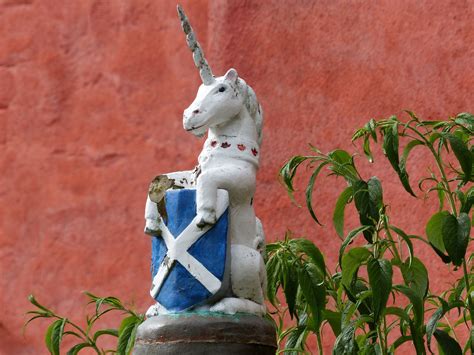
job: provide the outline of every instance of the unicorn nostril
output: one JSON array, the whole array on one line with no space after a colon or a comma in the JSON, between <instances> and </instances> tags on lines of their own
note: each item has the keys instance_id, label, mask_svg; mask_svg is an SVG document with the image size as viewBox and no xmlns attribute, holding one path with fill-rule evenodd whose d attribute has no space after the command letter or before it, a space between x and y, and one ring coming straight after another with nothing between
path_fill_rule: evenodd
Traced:
<instances>
[{"instance_id":1,"label":"unicorn nostril","mask_svg":"<svg viewBox=\"0 0 474 355\"><path fill-rule=\"evenodd\" d=\"M198 109L195 110L191 113L196 114L200 113L200 110Z\"/></svg>"}]
</instances>

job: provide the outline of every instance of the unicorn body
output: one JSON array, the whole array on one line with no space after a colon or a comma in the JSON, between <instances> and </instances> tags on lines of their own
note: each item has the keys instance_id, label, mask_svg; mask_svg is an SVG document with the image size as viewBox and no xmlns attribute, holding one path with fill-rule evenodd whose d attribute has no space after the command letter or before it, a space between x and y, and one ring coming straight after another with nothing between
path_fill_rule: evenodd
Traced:
<instances>
[{"instance_id":1,"label":"unicorn body","mask_svg":"<svg viewBox=\"0 0 474 355\"><path fill-rule=\"evenodd\" d=\"M196 188L197 227L203 228L216 223L217 189L227 190L229 197L229 233L231 263L230 268L231 288L222 299L213 304L201 306L202 309L227 313L245 312L263 315L265 311L264 300L264 291L266 280L265 267L261 253L264 243L263 229L260 222L255 215L253 204L262 136L263 114L254 92L238 74L235 69L230 69L223 77L214 77L202 54L202 51L182 10L178 7L179 13L189 46L193 52L195 63L199 69L203 83L199 88L196 98L183 114L183 126L185 130L199 137L209 133L198 159L198 166L192 171L181 172L166 174L177 187ZM147 221L146 231L152 235L159 215L156 204L148 197L145 217ZM159 313L159 309L150 309L148 314Z\"/></svg>"}]
</instances>

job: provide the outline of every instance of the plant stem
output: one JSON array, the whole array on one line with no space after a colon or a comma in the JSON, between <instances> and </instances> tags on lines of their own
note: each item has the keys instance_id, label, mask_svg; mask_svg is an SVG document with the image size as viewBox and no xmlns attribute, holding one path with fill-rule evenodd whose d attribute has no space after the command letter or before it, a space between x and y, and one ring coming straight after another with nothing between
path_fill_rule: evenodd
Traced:
<instances>
[{"instance_id":1,"label":"plant stem","mask_svg":"<svg viewBox=\"0 0 474 355\"><path fill-rule=\"evenodd\" d=\"M401 263L403 262L401 258L400 254L397 248L397 245L394 240L391 234L390 229L388 223L387 216L385 215L382 216L385 232L386 230L387 239L389 239L389 240L393 246L393 248L389 249L393 251L398 261Z\"/></svg>"},{"instance_id":2,"label":"plant stem","mask_svg":"<svg viewBox=\"0 0 474 355\"><path fill-rule=\"evenodd\" d=\"M445 186L447 193L448 201L450 205L452 213L456 218L457 214L456 209L454 198L445 172L443 166L442 162L441 157L437 154L432 146L428 147L430 148L435 158L437 166L441 174L443 183Z\"/></svg>"},{"instance_id":3,"label":"plant stem","mask_svg":"<svg viewBox=\"0 0 474 355\"><path fill-rule=\"evenodd\" d=\"M99 355L100 353L100 351L95 342L90 338L86 332L78 326L72 322L68 320L67 321L68 325L69 324L85 336L86 340L94 349Z\"/></svg>"},{"instance_id":4,"label":"plant stem","mask_svg":"<svg viewBox=\"0 0 474 355\"><path fill-rule=\"evenodd\" d=\"M469 275L467 271L467 267L466 258L462 258L462 266L464 277L464 281L466 288L467 299L467 303L469 308L469 313L471 316L471 324L472 326L470 330L471 332L474 325L474 309L471 294L471 288L469 280ZM474 354L474 345L471 341L471 354Z\"/></svg>"},{"instance_id":5,"label":"plant stem","mask_svg":"<svg viewBox=\"0 0 474 355\"><path fill-rule=\"evenodd\" d=\"M471 295L470 287L469 274L467 268L467 264L465 258L463 258L463 271L465 284L468 302L469 311L471 318L471 323L474 327L474 304Z\"/></svg>"},{"instance_id":6,"label":"plant stem","mask_svg":"<svg viewBox=\"0 0 474 355\"><path fill-rule=\"evenodd\" d=\"M317 339L318 349L318 353L321 355L323 355L323 346L322 344L321 333L319 329L316 333Z\"/></svg>"},{"instance_id":7,"label":"plant stem","mask_svg":"<svg viewBox=\"0 0 474 355\"><path fill-rule=\"evenodd\" d=\"M379 340L381 350L383 355L387 355L386 346L384 341L384 337L382 335L381 324L377 324L377 336Z\"/></svg>"},{"instance_id":8,"label":"plant stem","mask_svg":"<svg viewBox=\"0 0 474 355\"><path fill-rule=\"evenodd\" d=\"M457 216L455 204L452 192L445 172L443 166L441 155L437 153L432 144L429 140L427 140L424 134L420 132L415 128L411 126L405 126L409 129L416 133L425 143L425 144L432 153L435 159L436 164L441 174L442 180L448 193L448 201L450 205L453 215Z\"/></svg>"},{"instance_id":9,"label":"plant stem","mask_svg":"<svg viewBox=\"0 0 474 355\"><path fill-rule=\"evenodd\" d=\"M446 315L442 318L444 318L449 327L452 331L453 336L455 340L459 342L459 340L456 334L455 329L452 325L448 317Z\"/></svg>"},{"instance_id":10,"label":"plant stem","mask_svg":"<svg viewBox=\"0 0 474 355\"><path fill-rule=\"evenodd\" d=\"M384 315L383 319L384 329L384 345L385 343L384 351L388 353L387 351L388 345L388 336L387 329L386 318Z\"/></svg>"}]
</instances>

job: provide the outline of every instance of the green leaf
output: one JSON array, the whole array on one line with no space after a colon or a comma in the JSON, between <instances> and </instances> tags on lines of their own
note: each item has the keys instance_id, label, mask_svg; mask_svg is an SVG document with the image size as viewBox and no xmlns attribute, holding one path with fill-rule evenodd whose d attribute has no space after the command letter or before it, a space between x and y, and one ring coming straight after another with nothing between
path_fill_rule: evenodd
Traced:
<instances>
[{"instance_id":1,"label":"green leaf","mask_svg":"<svg viewBox=\"0 0 474 355\"><path fill-rule=\"evenodd\" d=\"M370 196L368 183L362 180L356 180L353 185L353 195L356 208L358 211L361 224L365 226L375 226L379 218L379 214L378 209L375 204L371 201ZM369 230L364 231L364 236L366 240L370 243L372 243L372 232Z\"/></svg>"},{"instance_id":2,"label":"green leaf","mask_svg":"<svg viewBox=\"0 0 474 355\"><path fill-rule=\"evenodd\" d=\"M325 264L324 257L319 248L317 248L315 244L309 240L304 238L299 238L297 239L293 239L289 241L290 249L296 254L303 253L307 255L312 263L317 266L322 274L326 274L326 269Z\"/></svg>"},{"instance_id":3,"label":"green leaf","mask_svg":"<svg viewBox=\"0 0 474 355\"><path fill-rule=\"evenodd\" d=\"M137 330L141 322L136 322L134 328L133 328L126 347L125 352L126 354L130 354L132 352L135 342Z\"/></svg>"},{"instance_id":4,"label":"green leaf","mask_svg":"<svg viewBox=\"0 0 474 355\"><path fill-rule=\"evenodd\" d=\"M322 315L324 320L327 320L333 332L336 337L341 333L341 313L339 312L335 312L327 309L323 311Z\"/></svg>"},{"instance_id":5,"label":"green leaf","mask_svg":"<svg viewBox=\"0 0 474 355\"><path fill-rule=\"evenodd\" d=\"M349 201L351 200L353 192L353 187L349 186L341 193L336 203L333 215L333 224L337 234L342 238L344 237L344 222L345 208Z\"/></svg>"},{"instance_id":6,"label":"green leaf","mask_svg":"<svg viewBox=\"0 0 474 355\"><path fill-rule=\"evenodd\" d=\"M353 323L350 323L344 327L339 335L336 339L333 350L333 355L358 355L359 348L355 338L355 328Z\"/></svg>"},{"instance_id":7,"label":"green leaf","mask_svg":"<svg viewBox=\"0 0 474 355\"><path fill-rule=\"evenodd\" d=\"M38 318L50 318L43 315L44 314L40 314L35 316L31 317L28 321L27 320L23 326L23 330L24 329L28 326L29 323ZM28 313L30 313L29 311Z\"/></svg>"},{"instance_id":8,"label":"green leaf","mask_svg":"<svg viewBox=\"0 0 474 355\"><path fill-rule=\"evenodd\" d=\"M467 126L470 130L474 130L474 117L471 113L467 112L462 112L458 114L457 114L455 119L453 120L458 124L463 124Z\"/></svg>"},{"instance_id":9,"label":"green leaf","mask_svg":"<svg viewBox=\"0 0 474 355\"><path fill-rule=\"evenodd\" d=\"M392 230L403 239L407 246L409 253L409 264L412 261L414 252L413 249L413 244L410 239L410 236L409 236L402 230L392 225L391 225L388 227Z\"/></svg>"},{"instance_id":10,"label":"green leaf","mask_svg":"<svg viewBox=\"0 0 474 355\"><path fill-rule=\"evenodd\" d=\"M416 196L411 187L409 183L409 176L404 167L402 170L401 168L398 174L398 175L403 187L405 188L405 190L413 196L416 197Z\"/></svg>"},{"instance_id":11,"label":"green leaf","mask_svg":"<svg viewBox=\"0 0 474 355\"><path fill-rule=\"evenodd\" d=\"M54 327L52 332L51 339L53 352L53 355L59 355L60 353L60 346L62 339L65 325L68 319L64 318L60 320L59 324Z\"/></svg>"},{"instance_id":12,"label":"green leaf","mask_svg":"<svg viewBox=\"0 0 474 355\"><path fill-rule=\"evenodd\" d=\"M400 346L406 342L411 341L412 341L412 337L410 336L406 336L404 335L396 339L393 343L391 347L392 352L390 352L390 354L394 354L394 350L398 348Z\"/></svg>"},{"instance_id":13,"label":"green leaf","mask_svg":"<svg viewBox=\"0 0 474 355\"><path fill-rule=\"evenodd\" d=\"M302 353L305 349L305 341L309 332L305 326L300 326L296 327L293 327L289 333L288 332L288 337L285 344L283 354L288 355L297 355Z\"/></svg>"},{"instance_id":14,"label":"green leaf","mask_svg":"<svg viewBox=\"0 0 474 355\"><path fill-rule=\"evenodd\" d=\"M435 189L436 189L439 202L439 211L442 211L444 207L445 193L444 185L442 182L438 182Z\"/></svg>"},{"instance_id":15,"label":"green leaf","mask_svg":"<svg viewBox=\"0 0 474 355\"><path fill-rule=\"evenodd\" d=\"M365 225L372 225L375 223L369 218L373 216L372 215L370 196L367 182L361 180L357 180L353 185L353 193L355 205L358 212L361 217L365 217L368 221L367 223L362 223ZM374 213L373 220L377 219Z\"/></svg>"},{"instance_id":16,"label":"green leaf","mask_svg":"<svg viewBox=\"0 0 474 355\"><path fill-rule=\"evenodd\" d=\"M132 346L135 340L132 336L136 328L139 324L139 319L135 316L131 316L124 318L120 326L118 333L119 334L117 348L117 354L122 355L128 355L130 351L126 351L130 348L129 344L132 343Z\"/></svg>"},{"instance_id":17,"label":"green leaf","mask_svg":"<svg viewBox=\"0 0 474 355\"><path fill-rule=\"evenodd\" d=\"M341 245L339 252L339 264L343 265L342 264L342 258L345 251L348 245L352 243L352 242L359 234L372 228L372 226L361 226L349 232L347 236Z\"/></svg>"},{"instance_id":18,"label":"green leaf","mask_svg":"<svg viewBox=\"0 0 474 355\"><path fill-rule=\"evenodd\" d=\"M428 348L431 350L430 345L431 347L431 340L434 333L438 325L438 321L450 310L454 308L463 307L464 303L461 301L455 301L448 304L443 300L442 306L434 312L429 320L426 325L426 331Z\"/></svg>"},{"instance_id":19,"label":"green leaf","mask_svg":"<svg viewBox=\"0 0 474 355\"><path fill-rule=\"evenodd\" d=\"M453 134L459 138L463 143L468 144L472 134L467 133L465 128L463 125L462 128L459 128L457 129L453 132L451 133ZM470 133L472 133L471 131Z\"/></svg>"},{"instance_id":20,"label":"green leaf","mask_svg":"<svg viewBox=\"0 0 474 355\"><path fill-rule=\"evenodd\" d=\"M354 165L352 156L345 150L338 149L328 153L328 157L332 160L332 164L329 169L333 171L338 175L344 177L349 183L355 179L358 175Z\"/></svg>"},{"instance_id":21,"label":"green leaf","mask_svg":"<svg viewBox=\"0 0 474 355\"><path fill-rule=\"evenodd\" d=\"M455 123L456 123L463 126L473 133L474 129L474 117L472 114L464 112L457 115L455 119Z\"/></svg>"},{"instance_id":22,"label":"green leaf","mask_svg":"<svg viewBox=\"0 0 474 355\"><path fill-rule=\"evenodd\" d=\"M423 341L424 334L423 330L424 318L424 303L422 298L414 290L403 285L397 285L393 287L393 288L408 297L412 305L413 317L413 322L410 318L409 325L413 343L418 354L420 353L424 353L424 339Z\"/></svg>"},{"instance_id":23,"label":"green leaf","mask_svg":"<svg viewBox=\"0 0 474 355\"><path fill-rule=\"evenodd\" d=\"M399 152L398 122L395 118L392 124L388 126L383 129L384 138L383 143L383 151L393 168L397 174L403 186L407 192L416 197L409 183L409 177L406 171L406 162L400 163ZM406 153L408 157L409 151ZM411 146L410 150L413 148Z\"/></svg>"},{"instance_id":24,"label":"green leaf","mask_svg":"<svg viewBox=\"0 0 474 355\"><path fill-rule=\"evenodd\" d=\"M465 255L469 241L469 238L471 223L469 216L465 213L461 213L457 218L451 214L447 216L443 223L442 232L443 240L447 253L451 258L454 265L460 266Z\"/></svg>"},{"instance_id":25,"label":"green leaf","mask_svg":"<svg viewBox=\"0 0 474 355\"><path fill-rule=\"evenodd\" d=\"M341 164L344 164L351 165L352 160L352 156L346 151L341 149L337 149L328 153L328 156L335 161Z\"/></svg>"},{"instance_id":26,"label":"green leaf","mask_svg":"<svg viewBox=\"0 0 474 355\"><path fill-rule=\"evenodd\" d=\"M302 156L293 156L282 168L280 171L280 175L282 183L286 187L287 191L293 200L293 192L295 191L293 185L293 179L299 166L308 159L308 157Z\"/></svg>"},{"instance_id":27,"label":"green leaf","mask_svg":"<svg viewBox=\"0 0 474 355\"><path fill-rule=\"evenodd\" d=\"M77 355L79 352L81 350L88 347L93 348L93 347L91 344L87 343L81 343L74 345L67 353L67 355Z\"/></svg>"},{"instance_id":28,"label":"green leaf","mask_svg":"<svg viewBox=\"0 0 474 355\"><path fill-rule=\"evenodd\" d=\"M406 113L414 120L417 122L421 121L420 120L418 117L413 111L409 110L402 110Z\"/></svg>"},{"instance_id":29,"label":"green leaf","mask_svg":"<svg viewBox=\"0 0 474 355\"><path fill-rule=\"evenodd\" d=\"M53 328L57 325L55 324L61 323L61 320L57 320L50 324L50 325L47 329L46 333L45 334L45 344L47 348L51 354L53 353L52 346L52 336Z\"/></svg>"},{"instance_id":30,"label":"green leaf","mask_svg":"<svg viewBox=\"0 0 474 355\"><path fill-rule=\"evenodd\" d=\"M433 132L429 137L429 141L432 145L433 144L439 139L444 140L444 139L441 133L437 132Z\"/></svg>"},{"instance_id":31,"label":"green leaf","mask_svg":"<svg viewBox=\"0 0 474 355\"><path fill-rule=\"evenodd\" d=\"M382 148L384 153L388 159L395 171L399 172L399 155L398 148L399 150L398 129L398 121L394 120L392 124L388 126L383 129L383 134L384 136Z\"/></svg>"},{"instance_id":32,"label":"green leaf","mask_svg":"<svg viewBox=\"0 0 474 355\"><path fill-rule=\"evenodd\" d=\"M283 264L282 266L283 271L282 275L283 279L281 283L284 293L290 316L291 320L296 314L296 298L298 287L298 280L297 267L298 263L292 262L293 263L288 262Z\"/></svg>"},{"instance_id":33,"label":"green leaf","mask_svg":"<svg viewBox=\"0 0 474 355\"><path fill-rule=\"evenodd\" d=\"M461 201L462 203L461 207L460 212L465 212L463 213L469 214L470 211L472 206L474 203L474 187L471 187L467 192L465 195L465 197L464 201Z\"/></svg>"},{"instance_id":34,"label":"green leaf","mask_svg":"<svg viewBox=\"0 0 474 355\"><path fill-rule=\"evenodd\" d=\"M372 289L372 300L375 322L377 322L385 307L391 292L392 284L392 279L393 273L391 263L385 259L377 259L371 258L368 263L368 270L369 282Z\"/></svg>"},{"instance_id":35,"label":"green leaf","mask_svg":"<svg viewBox=\"0 0 474 355\"><path fill-rule=\"evenodd\" d=\"M443 240L442 230L444 223L446 219L450 214L446 211L443 211L436 213L431 217L426 226L426 234L431 245L445 254L446 250Z\"/></svg>"},{"instance_id":36,"label":"green leaf","mask_svg":"<svg viewBox=\"0 0 474 355\"><path fill-rule=\"evenodd\" d=\"M316 330L318 330L322 321L322 312L324 311L326 303L326 290L324 284L324 277L319 270L314 264L306 263L298 271L298 278L300 287L305 299L308 304L314 319Z\"/></svg>"},{"instance_id":37,"label":"green leaf","mask_svg":"<svg viewBox=\"0 0 474 355\"><path fill-rule=\"evenodd\" d=\"M342 283L346 288L350 288L353 278L359 268L363 263L367 261L371 254L368 250L362 247L358 247L352 249L346 254L342 258L341 268L342 270Z\"/></svg>"},{"instance_id":38,"label":"green leaf","mask_svg":"<svg viewBox=\"0 0 474 355\"><path fill-rule=\"evenodd\" d=\"M368 135L364 136L363 149L365 155L370 163L373 163L373 157L370 146L370 140Z\"/></svg>"},{"instance_id":39,"label":"green leaf","mask_svg":"<svg viewBox=\"0 0 474 355\"><path fill-rule=\"evenodd\" d=\"M88 303L95 303L96 317L93 318L91 322L93 323L101 316L113 310L121 310L130 313L124 306L121 302L117 297L110 296L106 297L100 297L96 296L91 293L86 291L85 294L92 300ZM104 304L110 307L101 312L100 309Z\"/></svg>"},{"instance_id":40,"label":"green leaf","mask_svg":"<svg viewBox=\"0 0 474 355\"><path fill-rule=\"evenodd\" d=\"M276 295L279 284L281 278L282 264L280 259L276 253L270 256L266 263L267 275L267 294L268 298L272 305L276 306ZM274 243L273 245L279 245L279 243Z\"/></svg>"},{"instance_id":41,"label":"green leaf","mask_svg":"<svg viewBox=\"0 0 474 355\"><path fill-rule=\"evenodd\" d=\"M449 336L449 334L442 330L438 329L434 332L434 335L443 352L447 355L462 355L462 350L460 346L457 342L456 340Z\"/></svg>"},{"instance_id":42,"label":"green leaf","mask_svg":"<svg viewBox=\"0 0 474 355\"><path fill-rule=\"evenodd\" d=\"M383 206L383 193L382 186L380 180L376 177L375 176L370 178L367 182L370 202L371 202L376 210L376 211L371 212L375 214L374 215L374 216L378 216L378 210L380 210Z\"/></svg>"},{"instance_id":43,"label":"green leaf","mask_svg":"<svg viewBox=\"0 0 474 355\"><path fill-rule=\"evenodd\" d=\"M376 122L373 118L369 120L369 121L366 125L368 131L372 137L375 142L377 142L376 126Z\"/></svg>"},{"instance_id":44,"label":"green leaf","mask_svg":"<svg viewBox=\"0 0 474 355\"><path fill-rule=\"evenodd\" d=\"M39 303L35 298L34 295L30 294L28 297L29 302L31 303L43 311L47 314L52 315L53 313L53 312L44 306Z\"/></svg>"},{"instance_id":45,"label":"green leaf","mask_svg":"<svg viewBox=\"0 0 474 355\"><path fill-rule=\"evenodd\" d=\"M450 143L452 149L455 155L459 162L464 173L464 177L463 182L466 183L472 180L472 168L473 160L472 155L465 143L461 139L456 136L452 134L448 134L447 137Z\"/></svg>"},{"instance_id":46,"label":"green leaf","mask_svg":"<svg viewBox=\"0 0 474 355\"><path fill-rule=\"evenodd\" d=\"M60 351L60 345L64 331L64 327L67 321L66 317L55 321L48 327L45 336L45 340L46 346L49 351L52 355L59 355Z\"/></svg>"},{"instance_id":47,"label":"green leaf","mask_svg":"<svg viewBox=\"0 0 474 355\"><path fill-rule=\"evenodd\" d=\"M116 337L118 337L118 330L116 329L101 329L103 330L99 330L94 333L93 340L96 341L100 336L105 335L110 335Z\"/></svg>"},{"instance_id":48,"label":"green leaf","mask_svg":"<svg viewBox=\"0 0 474 355\"><path fill-rule=\"evenodd\" d=\"M428 279L428 273L426 268L422 261L415 257L414 256L410 264L408 258L401 266L402 275L406 285L418 294L418 296L424 299L427 295L429 282Z\"/></svg>"},{"instance_id":49,"label":"green leaf","mask_svg":"<svg viewBox=\"0 0 474 355\"><path fill-rule=\"evenodd\" d=\"M408 298L412 304L413 308L414 319L415 327L419 328L423 325L424 315L424 306L423 299L419 295L419 294L412 289L406 286L402 285L397 285L393 287L393 288L408 297Z\"/></svg>"},{"instance_id":50,"label":"green leaf","mask_svg":"<svg viewBox=\"0 0 474 355\"><path fill-rule=\"evenodd\" d=\"M311 216L320 226L321 224L317 218L313 209L312 204L312 198L315 180L324 166L328 164L328 162L322 162L314 171L311 176L309 182L305 191L306 201L307 208L310 213Z\"/></svg>"}]
</instances>

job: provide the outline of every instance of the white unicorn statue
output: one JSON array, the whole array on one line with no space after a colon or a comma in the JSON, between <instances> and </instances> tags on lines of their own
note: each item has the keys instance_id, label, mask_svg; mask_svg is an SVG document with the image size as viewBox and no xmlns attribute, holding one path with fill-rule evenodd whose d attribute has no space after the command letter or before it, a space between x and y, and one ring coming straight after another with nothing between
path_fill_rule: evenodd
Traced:
<instances>
[{"instance_id":1,"label":"white unicorn statue","mask_svg":"<svg viewBox=\"0 0 474 355\"><path fill-rule=\"evenodd\" d=\"M235 69L229 69L224 76L214 77L186 16L178 4L178 12L187 43L193 54L194 62L199 71L202 81L195 99L188 108L184 110L183 119L184 129L196 136L201 137L207 133L207 138L198 159L198 165L194 170L164 174L155 179L151 186L147 200L145 214L146 224L145 233L159 237L163 212L160 205L166 190L175 188L196 189L196 228L211 228L219 218L216 214L219 190L227 191L229 208L228 238L230 245L230 292L208 304L200 305L195 309L232 314L239 312L255 314L261 316L265 314L264 295L266 287L266 273L262 254L264 247L264 235L262 225L255 215L253 204L262 137L263 112L251 87L240 77ZM167 312L157 304L149 308L148 317Z\"/></svg>"}]
</instances>

